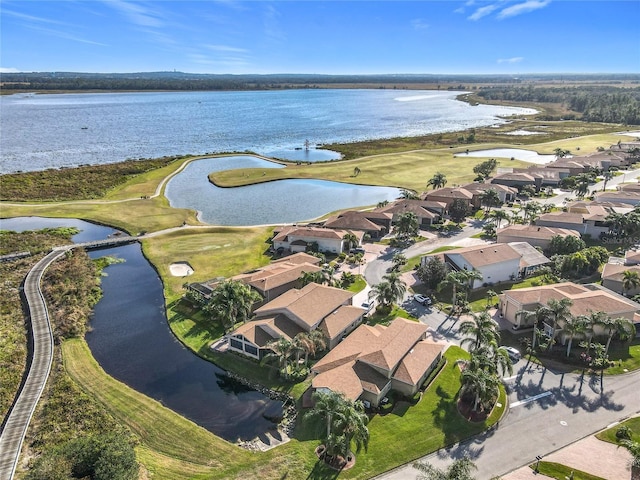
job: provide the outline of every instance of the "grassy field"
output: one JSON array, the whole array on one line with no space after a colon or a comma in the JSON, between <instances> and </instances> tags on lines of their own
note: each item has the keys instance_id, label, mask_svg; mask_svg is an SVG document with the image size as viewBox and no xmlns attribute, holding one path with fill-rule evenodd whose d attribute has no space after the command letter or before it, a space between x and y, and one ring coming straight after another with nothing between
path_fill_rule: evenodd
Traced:
<instances>
[{"instance_id":1,"label":"grassy field","mask_svg":"<svg viewBox=\"0 0 640 480\"><path fill-rule=\"evenodd\" d=\"M564 480L571 477L574 480L606 480L601 477L577 470L558 463L541 461L538 466L538 471L541 475L558 480ZM530 468L535 469L536 464L531 464Z\"/></svg>"},{"instance_id":2,"label":"grassy field","mask_svg":"<svg viewBox=\"0 0 640 480\"><path fill-rule=\"evenodd\" d=\"M618 444L618 441L616 437L616 432L621 426L625 426L630 428L632 432L631 440L634 441L640 442L640 416L635 416L620 423L595 435L599 440L610 442L608 443Z\"/></svg>"},{"instance_id":3,"label":"grassy field","mask_svg":"<svg viewBox=\"0 0 640 480\"><path fill-rule=\"evenodd\" d=\"M154 479L223 478L300 478L321 479L328 478L332 472L318 463L313 451L318 444L308 424L301 423L293 439L288 443L264 453L251 453L230 444L107 375L92 357L86 343L81 340L68 340L62 344L64 364L71 377L93 396L109 413L129 427L141 440L136 452L144 470L152 473ZM502 406L494 409L489 419L482 423L468 423L457 411L455 399L460 386L458 368L455 361L466 353L457 347L451 347L446 354L447 364L417 404L412 406L407 402L399 402L389 414L375 416L369 423L371 439L368 451L358 453L355 468L341 474L342 478L367 478L413 460L429 452L457 442L482 431L499 420L506 407L504 390L499 400Z\"/></svg>"}]
</instances>

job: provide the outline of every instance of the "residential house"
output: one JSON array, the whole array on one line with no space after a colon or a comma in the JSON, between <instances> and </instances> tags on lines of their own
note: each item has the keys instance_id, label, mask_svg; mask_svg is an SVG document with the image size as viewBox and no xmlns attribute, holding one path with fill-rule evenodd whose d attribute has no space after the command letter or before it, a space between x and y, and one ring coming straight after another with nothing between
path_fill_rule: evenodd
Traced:
<instances>
[{"instance_id":1,"label":"residential house","mask_svg":"<svg viewBox=\"0 0 640 480\"><path fill-rule=\"evenodd\" d=\"M313 376L312 387L315 391L326 392L330 391L342 393L350 400L361 400L368 406L378 406L391 389L409 397L415 394L438 364L446 347L445 343L440 343L434 340L427 325L397 317L389 326L375 325L376 326L361 325L340 344L326 355L312 367Z\"/></svg>"},{"instance_id":2,"label":"residential house","mask_svg":"<svg viewBox=\"0 0 640 480\"><path fill-rule=\"evenodd\" d=\"M283 337L290 340L299 333L321 330L327 339L329 348L333 348L350 332L360 324L365 313L364 309L352 306L353 293L341 289L311 283L300 289L291 289L270 302L255 310L255 318L238 328L228 335L229 349L247 356L260 360L270 351L269 343Z\"/></svg>"},{"instance_id":3,"label":"residential house","mask_svg":"<svg viewBox=\"0 0 640 480\"><path fill-rule=\"evenodd\" d=\"M329 217L324 223L324 227L338 230L355 231L361 231L375 239L381 238L390 232L393 214L380 211L346 211L334 216Z\"/></svg>"},{"instance_id":4,"label":"residential house","mask_svg":"<svg viewBox=\"0 0 640 480\"><path fill-rule=\"evenodd\" d=\"M502 173L495 176L491 179L491 183L497 184L520 189L525 186L532 185L538 192L542 185L543 177L535 173L515 172L507 173Z\"/></svg>"},{"instance_id":5,"label":"residential house","mask_svg":"<svg viewBox=\"0 0 640 480\"><path fill-rule=\"evenodd\" d=\"M599 238L600 234L609 232L609 227L605 219L607 216L600 213L593 213L550 212L539 216L535 221L535 226L543 226L568 229L577 231L582 235L587 234L594 238Z\"/></svg>"},{"instance_id":6,"label":"residential house","mask_svg":"<svg viewBox=\"0 0 640 480\"><path fill-rule=\"evenodd\" d=\"M393 222L395 223L400 215L411 212L415 214L421 227L427 227L440 220L441 214L435 212L425 204L429 203L433 204L433 202L426 202L422 200L411 200L406 199L402 200L398 200L386 206L377 208L375 211L393 215Z\"/></svg>"},{"instance_id":7,"label":"residential house","mask_svg":"<svg viewBox=\"0 0 640 480\"><path fill-rule=\"evenodd\" d=\"M601 202L606 202L621 203L628 204L634 206L638 205L640 202L640 192L631 190L621 190L617 191L609 191L597 192L595 195L595 200Z\"/></svg>"},{"instance_id":8,"label":"residential house","mask_svg":"<svg viewBox=\"0 0 640 480\"><path fill-rule=\"evenodd\" d=\"M632 266L618 264L608 263L604 265L601 275L601 282L603 286L615 292L628 296L632 296L640 294L640 286L631 289L626 291L623 286L623 272L628 271L632 271L640 274L640 266L636 265Z\"/></svg>"},{"instance_id":9,"label":"residential house","mask_svg":"<svg viewBox=\"0 0 640 480\"><path fill-rule=\"evenodd\" d=\"M430 256L436 256L446 263L454 270L476 270L482 275L482 279L473 281L470 288L474 289L486 284L493 284L505 281L512 281L527 275L537 268L551 262L533 247L524 242L516 242L511 244L499 243L461 248L423 257L420 261L424 264Z\"/></svg>"},{"instance_id":10,"label":"residential house","mask_svg":"<svg viewBox=\"0 0 640 480\"><path fill-rule=\"evenodd\" d=\"M429 201L444 203L446 206L447 210L453 201L457 199L464 200L469 207L474 207L472 202L474 197L473 193L461 187L445 187L424 193L424 198Z\"/></svg>"},{"instance_id":11,"label":"residential house","mask_svg":"<svg viewBox=\"0 0 640 480\"><path fill-rule=\"evenodd\" d=\"M574 236L580 239L580 235L576 230L572 230L561 228L532 225L513 224L497 230L497 243L526 242L535 247L538 247L544 250L548 249L552 238L556 236Z\"/></svg>"},{"instance_id":12,"label":"residential house","mask_svg":"<svg viewBox=\"0 0 640 480\"><path fill-rule=\"evenodd\" d=\"M483 182L475 182L460 187L472 193L474 196L472 203L478 209L481 205L481 195L488 190L495 190L501 203L510 202L514 201L518 193L518 189L498 184Z\"/></svg>"},{"instance_id":13,"label":"residential house","mask_svg":"<svg viewBox=\"0 0 640 480\"><path fill-rule=\"evenodd\" d=\"M600 285L593 284L581 285L569 282L519 289L505 290L499 296L499 311L502 317L512 324L515 329L533 327L534 319L526 316L524 312L534 312L537 307L546 306L551 299L560 300L566 298L572 301L570 312L572 316L587 315L597 312L604 312L611 317L624 317L636 323L640 322L640 305ZM595 334L600 335L604 333L601 328L596 328ZM552 326L546 325L545 330L548 334Z\"/></svg>"},{"instance_id":14,"label":"residential house","mask_svg":"<svg viewBox=\"0 0 640 480\"><path fill-rule=\"evenodd\" d=\"M277 232L272 241L274 250L278 251L303 252L311 245L317 245L318 251L338 254L344 250L345 243L344 236L348 233L352 233L356 236L359 246L362 242L364 232L360 231L350 231L319 227L299 226L289 226L283 228Z\"/></svg>"},{"instance_id":15,"label":"residential house","mask_svg":"<svg viewBox=\"0 0 640 480\"><path fill-rule=\"evenodd\" d=\"M571 175L571 171L569 169L559 168L550 168L546 165L544 166L536 166L523 169L513 169L513 173L523 173L535 176L536 178L540 177L540 187L558 187L561 180Z\"/></svg>"},{"instance_id":16,"label":"residential house","mask_svg":"<svg viewBox=\"0 0 640 480\"><path fill-rule=\"evenodd\" d=\"M322 267L319 266L320 258L301 252L279 259L264 267L247 272L231 277L232 280L240 281L250 286L262 295L264 302L269 302L292 288L301 288L301 278L304 273L312 273L322 271Z\"/></svg>"}]
</instances>

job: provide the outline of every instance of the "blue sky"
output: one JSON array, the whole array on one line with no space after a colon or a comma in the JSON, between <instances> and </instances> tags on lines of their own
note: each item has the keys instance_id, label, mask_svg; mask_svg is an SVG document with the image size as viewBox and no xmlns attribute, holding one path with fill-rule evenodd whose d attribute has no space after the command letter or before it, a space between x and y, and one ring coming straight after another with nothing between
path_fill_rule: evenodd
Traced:
<instances>
[{"instance_id":1,"label":"blue sky","mask_svg":"<svg viewBox=\"0 0 640 480\"><path fill-rule=\"evenodd\" d=\"M640 73L640 0L574 1L568 0L418 1L262 1L206 0L196 1L72 0L60 1L2 0L0 7L0 72L25 71L137 72L175 70L194 73L312 73L337 74L414 73Z\"/></svg>"}]
</instances>

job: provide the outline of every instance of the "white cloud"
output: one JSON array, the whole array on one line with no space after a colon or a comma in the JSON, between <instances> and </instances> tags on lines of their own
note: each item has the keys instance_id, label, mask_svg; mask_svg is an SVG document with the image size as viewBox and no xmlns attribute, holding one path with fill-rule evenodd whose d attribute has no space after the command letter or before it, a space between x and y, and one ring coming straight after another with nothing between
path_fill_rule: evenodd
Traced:
<instances>
[{"instance_id":1,"label":"white cloud","mask_svg":"<svg viewBox=\"0 0 640 480\"><path fill-rule=\"evenodd\" d=\"M247 53L248 51L247 49L223 45L205 45L205 47L211 50L218 52L228 52L243 53Z\"/></svg>"},{"instance_id":2,"label":"white cloud","mask_svg":"<svg viewBox=\"0 0 640 480\"><path fill-rule=\"evenodd\" d=\"M502 63L507 63L512 64L519 63L524 60L524 57L514 57L510 58L504 59L499 59L498 58L497 63L501 64Z\"/></svg>"},{"instance_id":3,"label":"white cloud","mask_svg":"<svg viewBox=\"0 0 640 480\"><path fill-rule=\"evenodd\" d=\"M506 8L499 12L496 18L502 19L507 18L534 11L545 7L551 3L551 0L529 0Z\"/></svg>"},{"instance_id":4,"label":"white cloud","mask_svg":"<svg viewBox=\"0 0 640 480\"><path fill-rule=\"evenodd\" d=\"M110 0L105 2L106 5L114 8L127 18L130 23L144 27L159 28L163 27L165 23L157 11L147 8L144 3L138 2L129 2L121 0Z\"/></svg>"},{"instance_id":5,"label":"white cloud","mask_svg":"<svg viewBox=\"0 0 640 480\"><path fill-rule=\"evenodd\" d=\"M19 73L20 71L19 69L12 67L0 67L0 73Z\"/></svg>"},{"instance_id":6,"label":"white cloud","mask_svg":"<svg viewBox=\"0 0 640 480\"><path fill-rule=\"evenodd\" d=\"M475 12L468 17L469 20L476 21L487 15L491 14L494 11L499 8L499 6L495 4L491 4L483 7L478 8Z\"/></svg>"},{"instance_id":7,"label":"white cloud","mask_svg":"<svg viewBox=\"0 0 640 480\"><path fill-rule=\"evenodd\" d=\"M416 30L425 30L429 28L429 24L427 23L422 19L418 19L411 20L411 23L412 27Z\"/></svg>"}]
</instances>

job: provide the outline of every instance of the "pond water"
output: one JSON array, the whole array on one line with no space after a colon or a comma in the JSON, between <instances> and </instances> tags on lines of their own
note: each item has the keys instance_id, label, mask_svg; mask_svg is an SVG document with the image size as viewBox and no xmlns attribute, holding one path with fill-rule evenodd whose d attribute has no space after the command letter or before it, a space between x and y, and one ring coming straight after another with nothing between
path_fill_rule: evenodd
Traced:
<instances>
[{"instance_id":1,"label":"pond water","mask_svg":"<svg viewBox=\"0 0 640 480\"><path fill-rule=\"evenodd\" d=\"M281 168L281 165L250 156L228 156L194 161L168 182L165 193L172 207L196 209L199 213L199 219L206 223L221 225L237 225L241 226L254 225L292 223L316 218L332 211L360 206L373 205L385 200L391 201L399 197L401 191L397 188L362 186L318 180L283 180L235 188L220 188L208 182L208 176L211 172L235 168Z\"/></svg>"},{"instance_id":2,"label":"pond water","mask_svg":"<svg viewBox=\"0 0 640 480\"><path fill-rule=\"evenodd\" d=\"M107 373L138 391L154 399L217 435L229 441L250 440L276 427L275 421L282 415L282 403L270 399L257 391L251 390L229 379L223 370L193 354L176 339L167 324L161 280L137 244L90 252L92 258L108 255L124 259L125 263L119 263L108 266L102 279L103 296L94 309L94 316L91 321L91 331L85 336L93 355ZM82 232L74 237L75 242L103 239L114 232L113 228L96 225L78 220L26 217L0 220L0 229L19 231L62 226L81 227Z\"/></svg>"},{"instance_id":3,"label":"pond water","mask_svg":"<svg viewBox=\"0 0 640 480\"><path fill-rule=\"evenodd\" d=\"M530 150L502 148L503 149L492 149L458 153L454 156L459 157L467 156L472 157L486 157L511 158L537 164L544 164L552 162L556 160L556 156L552 154L550 155L542 155ZM567 156L563 158L571 158Z\"/></svg>"}]
</instances>

